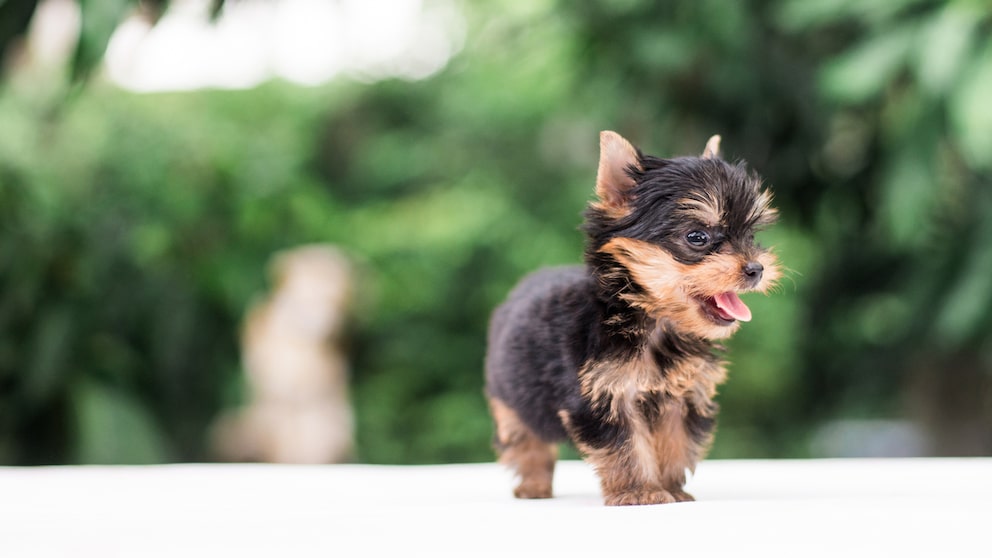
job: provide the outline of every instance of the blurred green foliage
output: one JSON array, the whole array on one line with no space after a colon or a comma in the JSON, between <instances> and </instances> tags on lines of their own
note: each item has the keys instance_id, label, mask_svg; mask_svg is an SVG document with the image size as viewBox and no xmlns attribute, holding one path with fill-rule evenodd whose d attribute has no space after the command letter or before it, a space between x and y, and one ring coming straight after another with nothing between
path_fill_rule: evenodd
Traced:
<instances>
[{"instance_id":1,"label":"blurred green foliage","mask_svg":"<svg viewBox=\"0 0 992 558\"><path fill-rule=\"evenodd\" d=\"M75 88L8 74L0 91L0 463L130 463L209 459L205 438L210 421L241 398L238 330L247 304L266 288L265 265L275 250L313 241L339 243L360 263L362 285L349 345L361 462L413 463L489 460L491 428L481 390L487 316L521 275L539 266L581 261L580 213L592 192L599 129L616 129L651 154L695 154L711 133L723 134L725 157L746 159L771 185L784 219L763 237L792 271L772 297L748 297L756 318L730 342L731 378L719 397L723 408L714 457L806 456L815 427L838 417L905 417L932 433L932 453L992 453L992 280L992 108L992 11L978 3L911 0L853 1L542 1L463 7L469 20L468 43L442 73L420 82L336 83L311 90L274 82L253 90L136 95L95 79Z\"/></svg>"}]
</instances>

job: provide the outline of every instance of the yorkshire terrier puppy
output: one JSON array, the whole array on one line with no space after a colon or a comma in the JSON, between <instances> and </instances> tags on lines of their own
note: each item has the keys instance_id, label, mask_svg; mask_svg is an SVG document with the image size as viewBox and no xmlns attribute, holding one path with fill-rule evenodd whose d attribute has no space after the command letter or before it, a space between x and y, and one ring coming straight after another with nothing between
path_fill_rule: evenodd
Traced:
<instances>
[{"instance_id":1,"label":"yorkshire terrier puppy","mask_svg":"<svg viewBox=\"0 0 992 558\"><path fill-rule=\"evenodd\" d=\"M718 406L712 399L727 375L717 341L731 336L752 314L737 294L752 291L766 292L780 275L774 254L755 243L754 233L777 220L770 193L762 188L761 180L741 163L732 165L719 158L719 135L710 139L701 157L658 158L645 155L617 133L601 132L596 196L585 212L585 266L544 269L525 277L491 318L486 359L486 390L496 429L495 444L501 462L512 468L521 480L513 493L520 498L550 498L558 443L569 439L598 472L606 505L658 504L694 500L684 489L686 470L693 470L711 444Z\"/></svg>"}]
</instances>

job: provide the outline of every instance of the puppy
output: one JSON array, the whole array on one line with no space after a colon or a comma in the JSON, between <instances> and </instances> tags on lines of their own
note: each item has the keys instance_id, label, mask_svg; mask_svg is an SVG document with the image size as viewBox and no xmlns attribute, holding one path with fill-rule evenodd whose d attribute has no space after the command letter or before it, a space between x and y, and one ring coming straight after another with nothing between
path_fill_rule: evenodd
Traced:
<instances>
[{"instance_id":1,"label":"puppy","mask_svg":"<svg viewBox=\"0 0 992 558\"><path fill-rule=\"evenodd\" d=\"M742 164L729 164L719 157L719 135L710 139L701 157L658 158L645 155L617 133L601 132L596 197L585 212L585 265L540 270L523 279L491 316L486 359L486 391L496 430L495 445L501 462L512 468L521 480L513 493L520 498L550 498L558 443L569 439L598 472L606 505L658 504L693 500L683 489L687 470L692 470L711 444L718 406L712 399L727 375L717 341L731 336L752 314L737 294L752 291L766 292L780 275L774 254L755 243L754 233L775 222L777 213L760 179Z\"/></svg>"}]
</instances>

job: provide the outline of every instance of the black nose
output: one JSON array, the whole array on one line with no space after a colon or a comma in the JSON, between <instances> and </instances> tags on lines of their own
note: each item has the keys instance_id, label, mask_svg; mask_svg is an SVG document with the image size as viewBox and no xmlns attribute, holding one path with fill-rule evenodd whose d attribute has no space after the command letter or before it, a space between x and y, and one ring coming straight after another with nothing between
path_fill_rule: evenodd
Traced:
<instances>
[{"instance_id":1,"label":"black nose","mask_svg":"<svg viewBox=\"0 0 992 558\"><path fill-rule=\"evenodd\" d=\"M756 282L761 278L764 267L761 263L752 261L746 264L743 268L743 272L751 281Z\"/></svg>"}]
</instances>

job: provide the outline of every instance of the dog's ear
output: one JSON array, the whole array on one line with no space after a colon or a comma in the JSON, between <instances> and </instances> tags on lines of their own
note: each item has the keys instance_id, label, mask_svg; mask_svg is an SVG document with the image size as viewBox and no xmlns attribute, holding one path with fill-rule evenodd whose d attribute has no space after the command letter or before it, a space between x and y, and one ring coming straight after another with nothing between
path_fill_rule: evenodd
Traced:
<instances>
[{"instance_id":1,"label":"dog's ear","mask_svg":"<svg viewBox=\"0 0 992 558\"><path fill-rule=\"evenodd\" d=\"M719 158L719 154L721 137L720 135L713 135L708 140L701 156L704 159L708 159Z\"/></svg>"},{"instance_id":2,"label":"dog's ear","mask_svg":"<svg viewBox=\"0 0 992 558\"><path fill-rule=\"evenodd\" d=\"M642 171L638 150L619 134L611 131L601 131L600 136L600 155L596 186L596 193L604 209L614 213L622 213L626 212L628 192L636 183L630 171Z\"/></svg>"}]
</instances>

